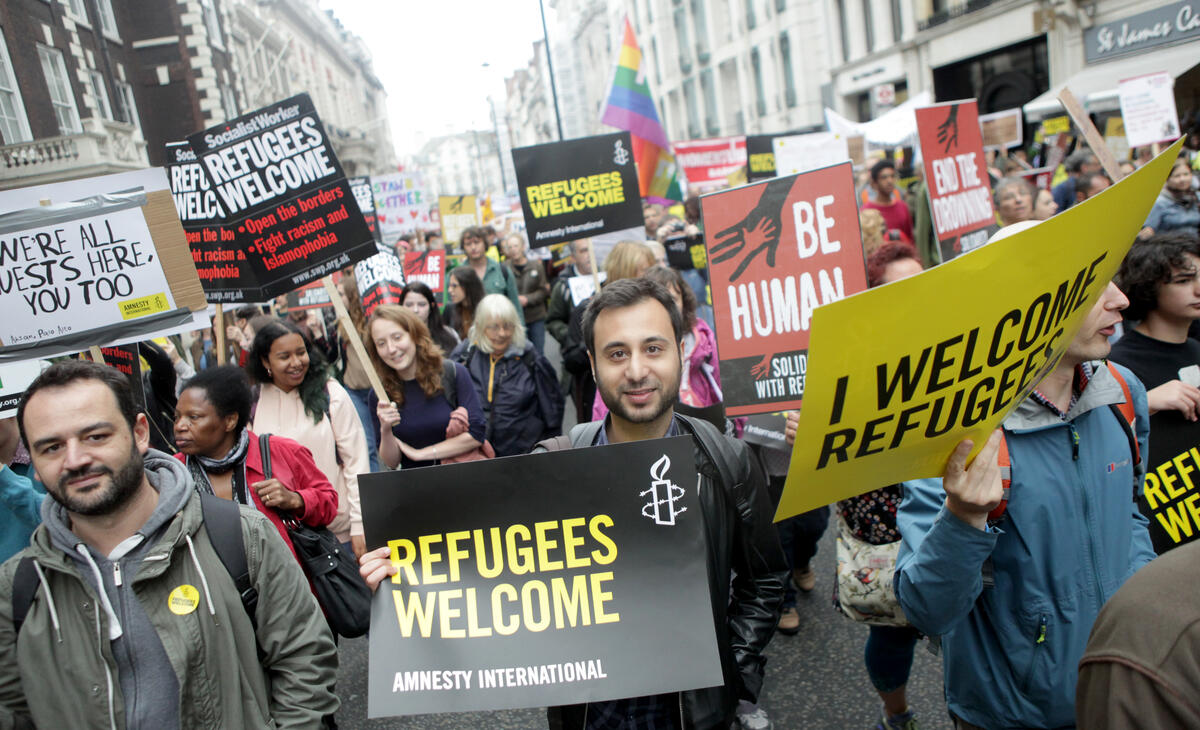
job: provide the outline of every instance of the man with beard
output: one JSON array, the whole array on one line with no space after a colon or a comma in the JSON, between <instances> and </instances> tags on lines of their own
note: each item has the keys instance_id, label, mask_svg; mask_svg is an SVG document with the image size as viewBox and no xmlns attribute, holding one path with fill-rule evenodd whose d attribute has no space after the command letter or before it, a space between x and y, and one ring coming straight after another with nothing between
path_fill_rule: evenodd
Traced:
<instances>
[{"instance_id":1,"label":"man with beard","mask_svg":"<svg viewBox=\"0 0 1200 730\"><path fill-rule=\"evenodd\" d=\"M771 518L765 477L741 442L727 437L707 422L674 413L682 373L683 318L667 290L656 282L637 277L608 284L590 303L583 314L582 329L598 391L610 413L606 419L576 426L570 433L571 446L578 447L687 435L693 438L696 469L701 476L699 493L705 514L711 599L725 681L721 686L657 696L633 698L550 709L550 726L557 728L728 728L736 715L744 727L769 728L765 713L755 706L762 686L765 649L777 626L787 568Z\"/></svg>"},{"instance_id":2,"label":"man with beard","mask_svg":"<svg viewBox=\"0 0 1200 730\"><path fill-rule=\"evenodd\" d=\"M335 645L303 573L274 528L257 512L203 503L185 467L166 454L149 449L149 426L144 414L136 412L128 380L115 369L84 361L66 361L48 368L28 389L18 410L18 422L38 476L51 498L42 504L42 523L28 547L0 570L0 727L24 727L233 728L316 728L337 709ZM218 555L215 535L226 531L203 518L217 513L240 522L231 532L244 546L247 589L239 593L233 574Z\"/></svg>"}]
</instances>

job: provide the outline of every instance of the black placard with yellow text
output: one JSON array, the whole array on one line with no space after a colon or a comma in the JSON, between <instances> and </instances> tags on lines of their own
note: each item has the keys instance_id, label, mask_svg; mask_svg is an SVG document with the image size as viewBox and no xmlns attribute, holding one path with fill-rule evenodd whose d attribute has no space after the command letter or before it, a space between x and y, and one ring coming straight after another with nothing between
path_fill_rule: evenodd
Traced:
<instances>
[{"instance_id":1,"label":"black placard with yellow text","mask_svg":"<svg viewBox=\"0 0 1200 730\"><path fill-rule=\"evenodd\" d=\"M627 131L514 149L512 153L529 244L534 248L642 226L644 222L630 135Z\"/></svg>"},{"instance_id":2,"label":"black placard with yellow text","mask_svg":"<svg viewBox=\"0 0 1200 730\"><path fill-rule=\"evenodd\" d=\"M701 509L690 437L681 437L373 474L359 477L367 546L389 545L400 572L377 589L372 610L368 696L368 717L558 705L654 694L718 685L723 682L709 596Z\"/></svg>"}]
</instances>

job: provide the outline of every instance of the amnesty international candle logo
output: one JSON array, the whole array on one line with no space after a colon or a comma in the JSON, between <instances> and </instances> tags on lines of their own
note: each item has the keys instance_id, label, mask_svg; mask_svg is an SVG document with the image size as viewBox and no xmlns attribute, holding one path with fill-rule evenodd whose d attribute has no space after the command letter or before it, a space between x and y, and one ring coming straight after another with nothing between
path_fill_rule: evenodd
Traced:
<instances>
[{"instance_id":1,"label":"amnesty international candle logo","mask_svg":"<svg viewBox=\"0 0 1200 730\"><path fill-rule=\"evenodd\" d=\"M686 511L686 507L675 508L676 503L684 493L683 488L671 482L666 476L671 464L669 457L665 454L651 466L650 473L652 478L651 487L641 492L640 496L649 497L650 501L642 508L642 515L651 519L657 524L673 526L678 515Z\"/></svg>"},{"instance_id":2,"label":"amnesty international candle logo","mask_svg":"<svg viewBox=\"0 0 1200 730\"><path fill-rule=\"evenodd\" d=\"M555 705L662 693L718 684L722 681L708 593L698 492L674 484L695 473L690 437L682 437L449 465L433 469L361 475L365 535L370 546L388 545L397 573L376 591L372 612L368 709L371 717L420 713ZM670 652L678 661L668 670L646 667L645 655ZM652 485L635 498L627 484L644 484L649 474ZM685 630L688 642L671 640Z\"/></svg>"},{"instance_id":3,"label":"amnesty international candle logo","mask_svg":"<svg viewBox=\"0 0 1200 730\"><path fill-rule=\"evenodd\" d=\"M613 160L617 165L624 165L628 163L631 155L624 149L622 140L617 140L614 144L615 150Z\"/></svg>"}]
</instances>

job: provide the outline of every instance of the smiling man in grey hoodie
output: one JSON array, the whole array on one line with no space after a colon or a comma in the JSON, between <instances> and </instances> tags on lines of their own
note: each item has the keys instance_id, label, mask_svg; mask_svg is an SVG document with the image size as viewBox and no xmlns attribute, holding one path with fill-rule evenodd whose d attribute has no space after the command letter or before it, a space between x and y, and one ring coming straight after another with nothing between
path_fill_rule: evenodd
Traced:
<instances>
[{"instance_id":1,"label":"smiling man in grey hoodie","mask_svg":"<svg viewBox=\"0 0 1200 730\"><path fill-rule=\"evenodd\" d=\"M334 690L337 662L333 640L300 568L266 517L243 507L240 526L251 584L259 596L253 617L209 539L200 502L186 469L177 460L150 448L146 415L136 412L127 379L116 370L84 361L68 361L51 366L28 389L17 416L37 474L52 499L43 501L42 520L27 549L0 567L0 728L18 727L205 728L316 728L339 707ZM21 624L14 623L14 577L23 562L36 573L35 592Z\"/></svg>"}]
</instances>

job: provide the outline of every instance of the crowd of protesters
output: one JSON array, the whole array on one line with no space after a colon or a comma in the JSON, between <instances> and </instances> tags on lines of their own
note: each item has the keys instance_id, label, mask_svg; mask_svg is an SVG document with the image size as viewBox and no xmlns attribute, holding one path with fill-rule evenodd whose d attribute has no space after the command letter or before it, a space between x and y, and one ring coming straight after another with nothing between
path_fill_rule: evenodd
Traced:
<instances>
[{"instance_id":1,"label":"crowd of protesters","mask_svg":"<svg viewBox=\"0 0 1200 730\"><path fill-rule=\"evenodd\" d=\"M1179 159L1133 247L1057 365L967 464L968 440L952 453L942 478L895 484L771 525L788 470L788 451L745 443L742 419L726 418L707 281L702 270L671 268L664 244L704 236L695 199L677 216L660 204L645 205L645 237L617 243L603 260L603 285L590 295L572 279L599 280L590 239L570 242L560 266L547 266L518 231L468 227L458 243L466 259L447 272L440 294L417 282L366 316L351 272L343 273L341 291L351 321L340 323L309 309L244 306L233 311L221 354L211 332L180 342L145 343L144 409L138 409L129 378L101 365L70 359L54 364L28 388L15 419L0 420L0 558L9 559L0 572L0 727L333 727L336 708L336 635L296 553L291 530L298 524L327 529L360 561L362 580L372 589L395 570L386 547L367 551L358 483L361 474L678 435L692 437L705 488L723 496L704 502L709 587L725 685L702 690L549 709L550 726L589 728L769 728L772 722L760 697L768 642L802 630L796 595L815 590L817 545L832 522L840 562L831 609L869 626L862 657L879 707L878 730L915 730L919 721L905 694L916 646L928 640L943 652L946 705L956 728L1200 727L1194 568L1200 541L1179 548L1153 543L1136 502L1151 437L1200 421L1200 213L1194 157ZM881 158L865 170L857 193L869 286L884 286L940 263L920 180L902 182L897 161ZM1061 182L1038 189L1023 175L1024 158L998 158L989 166L999 239L1096 196L1112 183L1088 149L1067 156ZM869 593L843 577L842 545L886 565ZM218 519L243 547L240 571L223 552ZM440 235L405 238L401 248L444 248ZM546 332L559 344L561 364L546 357ZM366 345L366 362L347 344L356 335ZM562 435L568 401L578 425ZM789 413L786 442L794 440L798 414ZM371 370L381 379L386 401L370 387ZM167 610L195 620L169 622Z\"/></svg>"}]
</instances>

